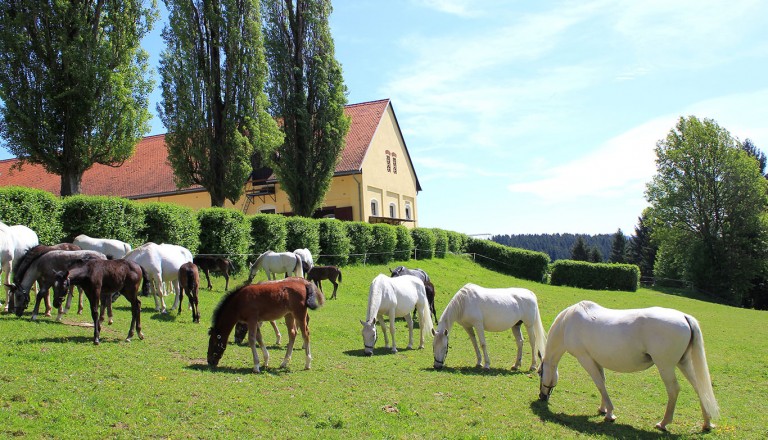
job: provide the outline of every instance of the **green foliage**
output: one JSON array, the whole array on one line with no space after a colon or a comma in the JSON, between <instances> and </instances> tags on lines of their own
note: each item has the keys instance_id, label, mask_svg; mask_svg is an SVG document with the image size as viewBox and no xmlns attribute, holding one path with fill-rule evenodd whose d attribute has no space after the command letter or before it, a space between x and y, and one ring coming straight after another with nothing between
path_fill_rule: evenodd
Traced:
<instances>
[{"instance_id":1,"label":"green foliage","mask_svg":"<svg viewBox=\"0 0 768 440\"><path fill-rule=\"evenodd\" d=\"M2 187L0 191L0 220L9 226L20 224L26 226L35 231L41 244L51 245L59 243L63 237L61 222L62 207L59 199L46 191L21 187Z\"/></svg>"},{"instance_id":2,"label":"green foliage","mask_svg":"<svg viewBox=\"0 0 768 440\"><path fill-rule=\"evenodd\" d=\"M294 216L286 218L286 250L291 252L295 250L304 248L308 249L312 255L317 255L320 251L318 222L314 219Z\"/></svg>"},{"instance_id":3,"label":"green foliage","mask_svg":"<svg viewBox=\"0 0 768 440\"><path fill-rule=\"evenodd\" d=\"M169 150L169 160L174 170L177 185L182 188L197 183L209 191L212 206L222 207L226 198L234 203L242 196L244 183L252 171L250 158L256 151L266 158L282 141L276 122L267 111L268 102L264 91L267 69L263 48L258 0L223 0L215 2L168 0L169 22L162 32L166 47L161 56L159 71L162 79L162 101L158 108L160 118L168 131L165 139Z\"/></svg>"},{"instance_id":4,"label":"green foliage","mask_svg":"<svg viewBox=\"0 0 768 440\"><path fill-rule=\"evenodd\" d=\"M143 0L132 0L101 2L54 2L34 0L21 0L0 5L0 91L1 136L5 141L5 147L24 162L39 164L48 172L62 176L61 195L79 194L82 174L95 163L111 165L120 164L132 155L136 144L149 129L148 96L153 87L148 67L148 55L141 47L141 40L150 31L156 15L154 2L146 8Z\"/></svg>"},{"instance_id":5,"label":"green foliage","mask_svg":"<svg viewBox=\"0 0 768 440\"><path fill-rule=\"evenodd\" d=\"M653 238L659 245L661 264L657 261L657 267L664 267L662 274L678 273L697 288L715 295L728 297L732 303L741 305L743 297L752 287L752 282L766 272L765 261L768 250L768 227L762 219L768 202L768 183L762 175L755 159L742 149L742 145L714 121L692 117L680 118L676 126L656 145L657 173L647 187L646 196L652 208L651 213L654 219Z\"/></svg>"},{"instance_id":6,"label":"green foliage","mask_svg":"<svg viewBox=\"0 0 768 440\"><path fill-rule=\"evenodd\" d=\"M621 229L619 228L613 237L611 252L609 259L609 262L614 263L626 263L627 243L627 239Z\"/></svg>"},{"instance_id":7,"label":"green foliage","mask_svg":"<svg viewBox=\"0 0 768 440\"><path fill-rule=\"evenodd\" d=\"M250 233L251 243L250 252L254 257L250 259L255 261L255 257L269 250L277 252L282 252L286 250L286 239L287 233L285 216L274 214L257 214L249 217L250 225Z\"/></svg>"},{"instance_id":8,"label":"green foliage","mask_svg":"<svg viewBox=\"0 0 768 440\"><path fill-rule=\"evenodd\" d=\"M433 230L426 228L415 228L410 231L413 239L415 251L415 259L420 260L433 258L435 253L436 239Z\"/></svg>"},{"instance_id":9,"label":"green foliage","mask_svg":"<svg viewBox=\"0 0 768 440\"><path fill-rule=\"evenodd\" d=\"M434 256L438 258L445 258L446 254L449 250L449 239L447 231L437 228L432 229L435 240L435 252Z\"/></svg>"},{"instance_id":10,"label":"green foliage","mask_svg":"<svg viewBox=\"0 0 768 440\"><path fill-rule=\"evenodd\" d=\"M455 254L460 254L465 252L467 244L469 240L469 236L465 234L460 233L453 231L446 231L448 238L448 251Z\"/></svg>"},{"instance_id":11,"label":"green foliage","mask_svg":"<svg viewBox=\"0 0 768 440\"><path fill-rule=\"evenodd\" d=\"M299 0L295 3L278 1L263 2L265 46L269 68L268 90L271 103L271 113L282 121L281 128L285 135L283 146L279 148L280 160L275 163L275 171L282 187L287 194L294 213L308 218L320 207L329 188L335 168L345 144L345 137L350 125L350 118L344 114L346 92L340 64L336 61L329 23L329 17L332 9L330 0Z\"/></svg>"},{"instance_id":12,"label":"green foliage","mask_svg":"<svg viewBox=\"0 0 768 440\"><path fill-rule=\"evenodd\" d=\"M183 246L195 254L200 244L200 227L196 214L193 209L175 204L154 202L143 205L145 216L146 227L142 233L146 240L157 243L168 243Z\"/></svg>"},{"instance_id":13,"label":"green foliage","mask_svg":"<svg viewBox=\"0 0 768 440\"><path fill-rule=\"evenodd\" d=\"M350 247L350 240L347 234L343 221L326 218L318 220L320 255L316 262L321 265L332 265L341 266L346 265L349 259Z\"/></svg>"},{"instance_id":14,"label":"green foliage","mask_svg":"<svg viewBox=\"0 0 768 440\"><path fill-rule=\"evenodd\" d=\"M637 291L640 274L640 269L636 265L624 264L591 263L582 261L564 260L558 260L552 264L550 284L556 286L564 285L595 290L619 290L632 292Z\"/></svg>"},{"instance_id":15,"label":"green foliage","mask_svg":"<svg viewBox=\"0 0 768 440\"><path fill-rule=\"evenodd\" d=\"M571 260L578 261L590 261L590 251L582 237L578 236L571 251Z\"/></svg>"},{"instance_id":16,"label":"green foliage","mask_svg":"<svg viewBox=\"0 0 768 440\"><path fill-rule=\"evenodd\" d=\"M372 225L364 222L344 222L345 230L350 242L349 253L349 263L364 263L365 261L373 240L372 233Z\"/></svg>"},{"instance_id":17,"label":"green foliage","mask_svg":"<svg viewBox=\"0 0 768 440\"><path fill-rule=\"evenodd\" d=\"M641 276L654 277L654 267L658 246L651 241L652 229L651 221L648 216L648 210L645 210L642 215L638 219L638 223L635 227L635 232L628 244L627 249L627 262L636 265L640 268Z\"/></svg>"},{"instance_id":18,"label":"green foliage","mask_svg":"<svg viewBox=\"0 0 768 440\"><path fill-rule=\"evenodd\" d=\"M414 248L414 242L409 229L401 224L395 227L397 239L395 250L394 259L402 261L409 261L412 256Z\"/></svg>"},{"instance_id":19,"label":"green foliage","mask_svg":"<svg viewBox=\"0 0 768 440\"><path fill-rule=\"evenodd\" d=\"M228 255L238 272L247 268L246 261L246 255L249 249L250 225L241 212L229 209L219 208L207 208L199 211L197 215L201 231L199 253L206 254L219 254Z\"/></svg>"},{"instance_id":20,"label":"green foliage","mask_svg":"<svg viewBox=\"0 0 768 440\"><path fill-rule=\"evenodd\" d=\"M120 240L128 243L135 247L147 242L142 233L146 230L144 210L142 204L127 199L116 197L76 195L62 199L62 229L65 236L65 240L70 242L78 235L83 234L96 238L107 238Z\"/></svg>"},{"instance_id":21,"label":"green foliage","mask_svg":"<svg viewBox=\"0 0 768 440\"><path fill-rule=\"evenodd\" d=\"M525 249L547 253L552 261L563 259L572 259L572 250L579 236L584 242L586 247L591 248L595 247L599 249L602 255L610 255L612 240L612 234L599 234L591 235L585 234L557 233L555 234L517 234L495 235L491 237L491 240L503 245L515 248Z\"/></svg>"},{"instance_id":22,"label":"green foliage","mask_svg":"<svg viewBox=\"0 0 768 440\"><path fill-rule=\"evenodd\" d=\"M539 282L544 280L550 260L546 253L531 251L504 246L489 240L470 239L467 246L467 252L475 254L476 262L486 267L499 272L521 278Z\"/></svg>"},{"instance_id":23,"label":"green foliage","mask_svg":"<svg viewBox=\"0 0 768 440\"><path fill-rule=\"evenodd\" d=\"M369 250L369 254L368 261L374 264L385 264L392 260L397 241L397 233L395 227L387 224L380 223L372 225L371 232L372 241Z\"/></svg>"}]
</instances>

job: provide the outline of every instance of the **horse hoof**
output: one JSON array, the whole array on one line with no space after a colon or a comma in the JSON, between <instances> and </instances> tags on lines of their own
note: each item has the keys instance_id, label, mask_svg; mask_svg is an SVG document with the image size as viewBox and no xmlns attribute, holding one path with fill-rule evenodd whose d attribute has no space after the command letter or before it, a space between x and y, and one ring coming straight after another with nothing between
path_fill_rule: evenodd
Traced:
<instances>
[{"instance_id":1,"label":"horse hoof","mask_svg":"<svg viewBox=\"0 0 768 440\"><path fill-rule=\"evenodd\" d=\"M668 432L668 431L665 426L664 427L661 423L657 423L655 426L656 429L661 431L664 432Z\"/></svg>"},{"instance_id":2,"label":"horse hoof","mask_svg":"<svg viewBox=\"0 0 768 440\"><path fill-rule=\"evenodd\" d=\"M100 341L98 340L94 340L94 345L98 345L96 346L100 345Z\"/></svg>"},{"instance_id":3,"label":"horse hoof","mask_svg":"<svg viewBox=\"0 0 768 440\"><path fill-rule=\"evenodd\" d=\"M708 432L715 428L715 424L709 423L705 423L704 425L703 423L702 429L703 431Z\"/></svg>"},{"instance_id":4,"label":"horse hoof","mask_svg":"<svg viewBox=\"0 0 768 440\"><path fill-rule=\"evenodd\" d=\"M615 421L616 420L616 416L612 414L610 415L606 415L606 417L604 419L605 422L609 422L611 423ZM660 426L660 424L656 425L659 426ZM666 429L661 428L664 430Z\"/></svg>"},{"instance_id":5,"label":"horse hoof","mask_svg":"<svg viewBox=\"0 0 768 440\"><path fill-rule=\"evenodd\" d=\"M511 368L512 371L517 371L519 368L519 366L515 365L514 364Z\"/></svg>"},{"instance_id":6,"label":"horse hoof","mask_svg":"<svg viewBox=\"0 0 768 440\"><path fill-rule=\"evenodd\" d=\"M126 338L125 342L131 342L131 338L129 337L130 338Z\"/></svg>"}]
</instances>

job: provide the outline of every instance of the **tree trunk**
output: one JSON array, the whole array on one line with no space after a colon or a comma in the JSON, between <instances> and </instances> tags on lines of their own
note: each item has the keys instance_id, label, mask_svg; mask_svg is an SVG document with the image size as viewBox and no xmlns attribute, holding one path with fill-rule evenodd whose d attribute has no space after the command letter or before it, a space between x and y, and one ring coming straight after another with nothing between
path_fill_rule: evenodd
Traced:
<instances>
[{"instance_id":1,"label":"tree trunk","mask_svg":"<svg viewBox=\"0 0 768 440\"><path fill-rule=\"evenodd\" d=\"M60 195L64 197L64 196L68 196L80 194L81 188L81 184L82 174L68 171L64 171L61 176L61 182Z\"/></svg>"}]
</instances>

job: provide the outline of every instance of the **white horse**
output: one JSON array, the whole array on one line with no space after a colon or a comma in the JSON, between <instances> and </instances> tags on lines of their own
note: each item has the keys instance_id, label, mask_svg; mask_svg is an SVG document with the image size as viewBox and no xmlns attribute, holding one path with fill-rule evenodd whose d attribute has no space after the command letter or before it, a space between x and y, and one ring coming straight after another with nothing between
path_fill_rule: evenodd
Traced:
<instances>
[{"instance_id":1,"label":"white horse","mask_svg":"<svg viewBox=\"0 0 768 440\"><path fill-rule=\"evenodd\" d=\"M23 225L8 226L4 223L0 221L0 275L2 275L2 282L6 287L6 299L4 309L7 312L11 294L9 286L11 283L11 274L13 269L28 250L39 244L38 236L34 231Z\"/></svg>"},{"instance_id":2,"label":"white horse","mask_svg":"<svg viewBox=\"0 0 768 440\"><path fill-rule=\"evenodd\" d=\"M108 257L116 259L124 258L132 249L132 245L116 239L94 238L88 236L84 234L80 234L73 240L73 244L78 246L84 250L91 250L103 253Z\"/></svg>"},{"instance_id":3,"label":"white horse","mask_svg":"<svg viewBox=\"0 0 768 440\"><path fill-rule=\"evenodd\" d=\"M177 307L180 300L180 291L178 283L178 275L180 267L187 262L191 262L191 253L189 253L189 261L183 251L177 246L148 242L129 252L124 258L137 263L144 269L152 283L152 292L155 302L155 310L165 314L167 310L164 300L164 282L170 282L175 296L173 308Z\"/></svg>"},{"instance_id":4,"label":"white horse","mask_svg":"<svg viewBox=\"0 0 768 440\"><path fill-rule=\"evenodd\" d=\"M306 247L302 249L298 249L294 250L294 254L298 255L301 259L304 264L303 269L305 274L311 270L314 266L313 258L311 252Z\"/></svg>"},{"instance_id":5,"label":"white horse","mask_svg":"<svg viewBox=\"0 0 768 440\"><path fill-rule=\"evenodd\" d=\"M439 369L444 366L448 350L449 331L456 321L467 331L475 351L477 367L481 366L481 354L475 334L476 329L484 357L483 368L490 369L490 363L484 331L501 332L511 328L517 344L517 355L512 369L517 370L521 364L524 339L521 330L521 325L525 325L530 341L532 352L531 370L537 369L537 354L541 355L545 352L546 336L540 316L536 295L529 290L521 288L485 288L468 282L457 292L446 307L440 318L433 343L434 359L434 368Z\"/></svg>"},{"instance_id":6,"label":"white horse","mask_svg":"<svg viewBox=\"0 0 768 440\"><path fill-rule=\"evenodd\" d=\"M268 250L260 255L254 263L250 265L250 269L248 283L251 283L259 269L263 269L266 274L268 280L275 280L277 273L293 274L293 276L304 277L301 258L292 252L286 252L278 253Z\"/></svg>"},{"instance_id":7,"label":"white horse","mask_svg":"<svg viewBox=\"0 0 768 440\"><path fill-rule=\"evenodd\" d=\"M426 295L424 284L419 278L409 275L391 278L383 274L378 274L370 284L366 321L361 320L365 354L371 356L377 339L376 322L380 322L385 341L385 348L389 348L389 343L383 319L385 315L389 317L389 328L392 338L392 354L397 352L395 340L395 317L404 317L408 325L409 333L409 342L406 348L411 349L413 345L413 320L411 313L415 307L419 311L420 341L419 349L424 348L424 336L433 332L433 324L431 319L429 305Z\"/></svg>"},{"instance_id":8,"label":"white horse","mask_svg":"<svg viewBox=\"0 0 768 440\"><path fill-rule=\"evenodd\" d=\"M679 368L698 394L704 421L703 430L711 430L714 426L710 420L719 416L719 410L713 391L705 353L703 337L699 324L695 318L676 310L656 307L642 309L616 310L604 308L591 301L582 301L562 311L555 319L550 329L546 350L540 370L540 399L547 401L558 380L557 366L562 356L566 351L572 354L589 373L601 395L600 413L605 415L605 421L611 422L615 420L614 407L606 391L604 368L619 372L633 372L645 370L655 364L665 385L668 397L667 407L663 419L655 427L663 431L672 420L680 387L675 374L675 367Z\"/></svg>"}]
</instances>

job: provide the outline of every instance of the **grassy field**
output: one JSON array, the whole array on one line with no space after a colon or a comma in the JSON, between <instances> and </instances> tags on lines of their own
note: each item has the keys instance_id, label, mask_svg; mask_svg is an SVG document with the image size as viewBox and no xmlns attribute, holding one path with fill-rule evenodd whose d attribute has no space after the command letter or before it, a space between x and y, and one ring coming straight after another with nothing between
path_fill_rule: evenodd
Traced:
<instances>
[{"instance_id":1,"label":"grassy field","mask_svg":"<svg viewBox=\"0 0 768 440\"><path fill-rule=\"evenodd\" d=\"M115 324L102 330L102 344L94 347L88 318L71 313L60 324L47 317L35 322L9 314L0 315L0 437L59 438L296 438L501 438L508 439L581 438L680 438L733 439L768 438L768 313L733 308L643 289L633 293L592 291L544 285L515 279L483 269L464 256L406 263L427 270L436 285L438 316L455 292L467 281L490 287L526 286L537 294L546 329L560 310L585 298L611 308L631 308L657 305L679 309L698 318L702 326L714 388L722 414L713 433L700 433L701 414L692 386L678 373L682 388L670 434L659 433L652 427L663 415L667 394L655 368L636 374L605 373L618 418L614 424L604 423L597 413L600 397L590 378L569 354L560 363L560 380L548 405L538 402L538 375L510 370L516 350L511 332L486 334L492 363L490 372L476 369L473 349L464 331L455 326L446 368L434 371L430 337L424 350L401 350L395 355L384 349L381 336L374 356L365 358L359 320L365 318L369 282L379 273L388 271L384 266L346 266L337 298L311 314L313 370L303 371L304 351L296 349L289 369L279 369L286 345L269 347L272 358L266 372L255 376L249 347L230 344L216 371L206 367L207 333L212 311L223 292L223 278L215 278L213 291L201 290L202 323L194 324L186 307L181 316L155 314L151 298L143 298L142 320L146 339L124 343L130 321L129 304L122 297L115 305ZM407 332L404 322L398 322L397 345L406 346ZM526 341L523 366L530 365L530 348ZM265 340L273 344L274 336L267 326Z\"/></svg>"}]
</instances>

